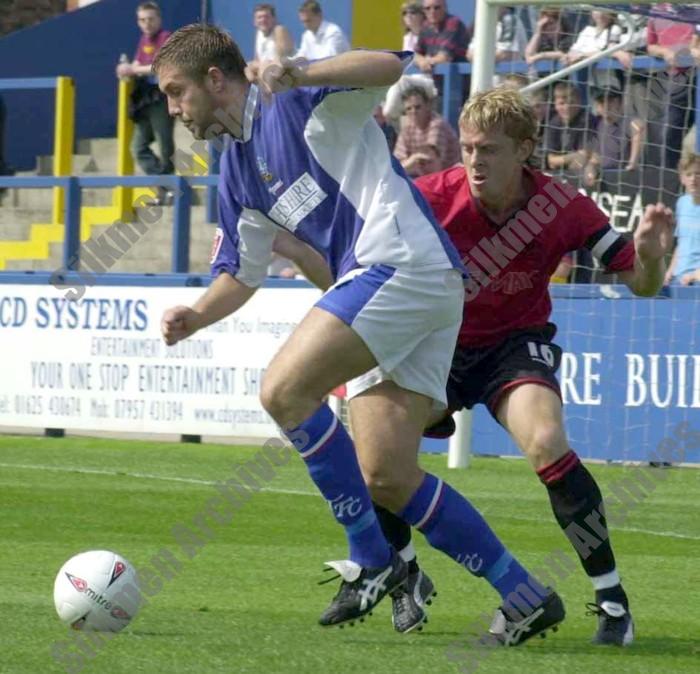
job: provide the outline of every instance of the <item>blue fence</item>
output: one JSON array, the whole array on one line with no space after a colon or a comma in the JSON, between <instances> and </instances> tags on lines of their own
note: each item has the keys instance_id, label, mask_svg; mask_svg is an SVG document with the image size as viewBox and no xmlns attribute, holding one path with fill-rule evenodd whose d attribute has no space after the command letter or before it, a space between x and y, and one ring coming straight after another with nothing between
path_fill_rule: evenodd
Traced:
<instances>
[{"instance_id":1,"label":"blue fence","mask_svg":"<svg viewBox=\"0 0 700 674\"><path fill-rule=\"evenodd\" d=\"M456 128L468 81L471 75L472 67L470 63L448 63L436 66L433 72L443 78L442 115ZM535 72L541 77L561 69L561 65L556 61L543 60L531 65L522 61L497 63L495 69L496 75L505 75L515 73L526 75ZM590 67L580 69L573 74L573 80L579 84L584 98L591 78L591 70L627 72L615 58L605 58ZM656 72L665 70L667 66L662 60L646 56L638 56L633 59L633 71L644 72L650 75ZM695 108L700 110L700 67L695 72L696 90ZM700 153L700 134L696 135L696 151ZM694 66L693 61L688 61L687 66Z\"/></svg>"},{"instance_id":2,"label":"blue fence","mask_svg":"<svg viewBox=\"0 0 700 674\"><path fill-rule=\"evenodd\" d=\"M60 273L78 269L80 258L80 237L81 189L86 188L143 187L161 186L173 191L173 228L172 273L186 273L189 269L190 216L192 201L192 188L198 186L206 186L210 197L215 195L215 189L218 179L218 175L187 177L172 175L158 176L99 177L0 177L0 188L45 188L60 187L65 189L65 220L66 225L63 254L63 268ZM208 198L208 218L213 219L212 198Z\"/></svg>"}]
</instances>

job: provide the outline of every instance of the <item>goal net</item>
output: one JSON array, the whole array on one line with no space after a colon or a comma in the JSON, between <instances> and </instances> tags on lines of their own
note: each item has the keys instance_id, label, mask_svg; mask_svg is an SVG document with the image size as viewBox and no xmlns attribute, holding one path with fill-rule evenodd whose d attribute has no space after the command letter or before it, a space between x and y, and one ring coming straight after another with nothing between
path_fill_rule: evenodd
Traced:
<instances>
[{"instance_id":1,"label":"goal net","mask_svg":"<svg viewBox=\"0 0 700 674\"><path fill-rule=\"evenodd\" d=\"M644 206L660 201L673 209L688 201L682 179L684 172L700 171L691 161L698 148L695 137L696 55L700 55L695 23L700 23L700 7L666 4L665 16L654 16L649 5L571 5L556 1L525 6L478 1L473 52L472 91L496 85L516 87L532 99L540 120L539 144L531 162L539 169L573 184L594 199L616 229L631 236L643 216ZM554 319L559 327L558 343L566 350L560 374L571 443L582 456L591 458L646 461L658 444L695 424L700 432L700 350L697 339L700 289L673 284L663 291L667 299L636 299L599 268L587 250L574 251L562 261L553 281ZM472 451L503 454L515 449L480 411L474 417ZM685 460L700 461L698 451L690 448Z\"/></svg>"}]
</instances>

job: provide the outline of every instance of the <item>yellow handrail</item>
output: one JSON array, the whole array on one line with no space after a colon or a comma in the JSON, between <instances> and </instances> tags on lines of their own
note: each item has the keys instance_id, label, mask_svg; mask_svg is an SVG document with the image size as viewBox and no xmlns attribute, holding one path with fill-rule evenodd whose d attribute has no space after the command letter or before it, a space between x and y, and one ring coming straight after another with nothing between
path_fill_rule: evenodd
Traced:
<instances>
[{"instance_id":1,"label":"yellow handrail","mask_svg":"<svg viewBox=\"0 0 700 674\"><path fill-rule=\"evenodd\" d=\"M131 78L119 80L117 122L117 143L118 147L117 176L129 176L134 174L134 163L130 148L134 125L128 114L128 105L131 92L133 88L133 82ZM113 204L117 211L116 216L121 222L131 222L133 215L133 188L120 186L115 188Z\"/></svg>"},{"instance_id":2,"label":"yellow handrail","mask_svg":"<svg viewBox=\"0 0 700 674\"><path fill-rule=\"evenodd\" d=\"M70 77L59 76L57 80L55 102L54 146L53 171L54 176L70 176L72 172L72 160L74 140L75 110L75 90L73 81ZM53 222L64 224L64 190L60 188L54 188L53 195Z\"/></svg>"}]
</instances>

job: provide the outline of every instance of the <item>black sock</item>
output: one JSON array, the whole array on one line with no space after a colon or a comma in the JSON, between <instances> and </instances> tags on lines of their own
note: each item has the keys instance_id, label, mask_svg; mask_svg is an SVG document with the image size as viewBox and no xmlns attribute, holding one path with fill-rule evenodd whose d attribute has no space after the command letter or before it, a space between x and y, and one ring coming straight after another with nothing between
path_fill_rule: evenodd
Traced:
<instances>
[{"instance_id":1,"label":"black sock","mask_svg":"<svg viewBox=\"0 0 700 674\"><path fill-rule=\"evenodd\" d=\"M610 543L601 492L595 480L573 450L553 464L537 471L540 478L547 488L552 508L556 519L574 547L588 576L593 577L604 575L615 570L615 560Z\"/></svg>"},{"instance_id":2,"label":"black sock","mask_svg":"<svg viewBox=\"0 0 700 674\"><path fill-rule=\"evenodd\" d=\"M411 541L411 530L410 525L393 513L374 502L373 505L381 528L388 542L398 551L403 550ZM409 573L416 573L419 569L415 556L414 559L408 562L408 567Z\"/></svg>"}]
</instances>

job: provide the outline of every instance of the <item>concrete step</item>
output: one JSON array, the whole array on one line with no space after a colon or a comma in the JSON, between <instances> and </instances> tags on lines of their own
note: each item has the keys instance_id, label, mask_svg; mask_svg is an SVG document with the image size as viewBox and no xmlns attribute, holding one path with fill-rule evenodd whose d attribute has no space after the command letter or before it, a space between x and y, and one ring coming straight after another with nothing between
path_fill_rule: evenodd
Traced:
<instances>
[{"instance_id":1,"label":"concrete step","mask_svg":"<svg viewBox=\"0 0 700 674\"><path fill-rule=\"evenodd\" d=\"M39 209L15 208L3 205L0 209L0 239L5 238L4 233L4 225L26 224L38 222L48 222L51 217L51 209Z\"/></svg>"},{"instance_id":2,"label":"concrete step","mask_svg":"<svg viewBox=\"0 0 700 674\"><path fill-rule=\"evenodd\" d=\"M52 215L51 210L47 209L3 207L0 211L0 240L27 240L30 236L30 229L33 224L42 223L50 223ZM199 239L210 242L213 238L215 228L214 224L205 222L205 208L201 206L193 206L191 214L191 229L193 240ZM172 237L173 207L165 207L160 221L149 226L149 232L153 243L162 244L171 242ZM93 237L95 231L100 232L99 225L93 225ZM105 222L102 231L113 223Z\"/></svg>"},{"instance_id":3,"label":"concrete step","mask_svg":"<svg viewBox=\"0 0 700 674\"><path fill-rule=\"evenodd\" d=\"M105 175L115 175L117 171L118 149L118 143L116 138L97 138L93 139L85 139L78 141L76 151L80 157L87 155L91 157L94 163L90 165L90 172ZM177 172L184 175L193 174L192 161L186 158L203 152L204 144L200 142L196 142L189 131L177 120L174 130L174 138L177 155ZM73 171L77 174L88 170L81 169L80 160L76 160ZM140 169L136 165L135 174L141 175ZM153 150L158 151L156 143Z\"/></svg>"},{"instance_id":4,"label":"concrete step","mask_svg":"<svg viewBox=\"0 0 700 674\"><path fill-rule=\"evenodd\" d=\"M72 157L72 175L93 175L98 172L98 166L92 154L74 154ZM44 155L37 157L37 164L36 175L43 176L48 176L53 175L53 155Z\"/></svg>"},{"instance_id":5,"label":"concrete step","mask_svg":"<svg viewBox=\"0 0 700 674\"><path fill-rule=\"evenodd\" d=\"M53 188L10 188L7 192L3 201L3 207L46 210L51 211L53 202ZM112 193L110 189L99 189L87 188L82 190L82 206L107 206L112 204Z\"/></svg>"},{"instance_id":6,"label":"concrete step","mask_svg":"<svg viewBox=\"0 0 700 674\"><path fill-rule=\"evenodd\" d=\"M148 231L140 238L133 242L130 248L123 252L119 258L111 260L110 272L124 271L142 273L165 273L171 271L172 251L172 234L170 230L168 241L164 240L165 235L156 228ZM190 255L191 269L200 273L208 273L213 229L207 222L192 226L190 241ZM7 271L21 271L36 270L53 271L62 268L63 252L63 243L53 243L49 245L50 253L48 259L24 260L9 260L6 265ZM109 229L110 225L95 225L92 230L92 239L98 241ZM108 243L114 243L111 238L107 237Z\"/></svg>"}]
</instances>

